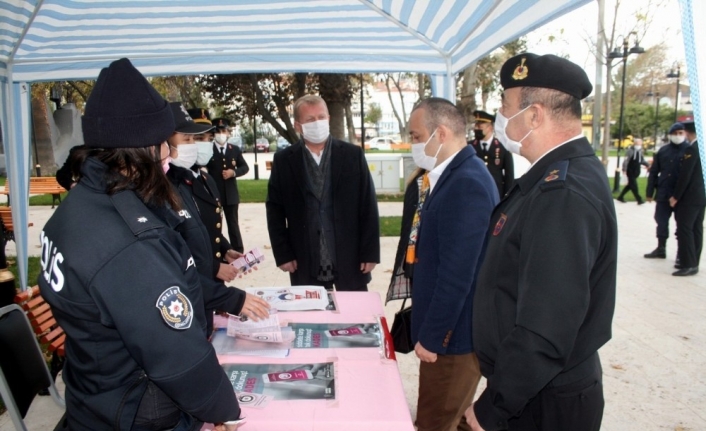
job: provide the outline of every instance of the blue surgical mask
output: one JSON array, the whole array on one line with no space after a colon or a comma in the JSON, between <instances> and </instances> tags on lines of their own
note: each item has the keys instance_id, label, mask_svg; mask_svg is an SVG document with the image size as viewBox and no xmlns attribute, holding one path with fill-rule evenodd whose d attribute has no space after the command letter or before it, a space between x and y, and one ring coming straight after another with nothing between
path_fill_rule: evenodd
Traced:
<instances>
[{"instance_id":1,"label":"blue surgical mask","mask_svg":"<svg viewBox=\"0 0 706 431\"><path fill-rule=\"evenodd\" d=\"M200 166L206 166L210 160L213 156L213 143L209 142L198 141L195 143L198 149L197 153L196 164Z\"/></svg>"}]
</instances>

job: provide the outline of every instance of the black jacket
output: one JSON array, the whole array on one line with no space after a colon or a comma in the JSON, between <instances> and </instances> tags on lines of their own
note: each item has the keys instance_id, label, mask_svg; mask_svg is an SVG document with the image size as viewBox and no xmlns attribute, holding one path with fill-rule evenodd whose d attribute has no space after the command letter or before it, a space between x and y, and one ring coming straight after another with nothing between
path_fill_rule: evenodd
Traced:
<instances>
[{"instance_id":1,"label":"black jacket","mask_svg":"<svg viewBox=\"0 0 706 431\"><path fill-rule=\"evenodd\" d=\"M214 349L206 339L201 288L191 252L179 234L171 229L130 190L107 196L104 180L105 165L90 157L82 166L82 179L48 221L42 232L43 268L38 281L42 295L51 306L56 319L66 333L66 360L64 371L68 420L72 431L130 430L149 379L170 397L184 411L201 421L220 422L237 419L240 411L232 386L219 364ZM183 218L172 211L172 224Z\"/></svg>"},{"instance_id":2,"label":"black jacket","mask_svg":"<svg viewBox=\"0 0 706 431\"><path fill-rule=\"evenodd\" d=\"M511 188L514 181L514 162L512 153L504 147L497 138L493 137L492 142L487 151L482 150L481 140L468 141L468 145L472 145L478 156L484 162L496 184L501 199Z\"/></svg>"},{"instance_id":3,"label":"black jacket","mask_svg":"<svg viewBox=\"0 0 706 431\"><path fill-rule=\"evenodd\" d=\"M681 159L689 145L687 142L677 145L670 143L660 148L654 158L650 168L646 193L646 197L651 198L656 194L655 200L660 201L668 201L672 195L676 184L679 173L679 168Z\"/></svg>"},{"instance_id":4,"label":"black jacket","mask_svg":"<svg viewBox=\"0 0 706 431\"><path fill-rule=\"evenodd\" d=\"M679 175L674 189L673 196L678 201L677 206L682 205L689 205L702 206L706 205L706 197L704 185L704 180L701 161L699 151L698 140L691 144L682 157Z\"/></svg>"},{"instance_id":5,"label":"black jacket","mask_svg":"<svg viewBox=\"0 0 706 431\"><path fill-rule=\"evenodd\" d=\"M211 244L215 242L204 221L204 211L199 208L195 192L199 183L199 178L195 177L191 170L171 165L167 175L179 192L183 206L183 216L188 218L173 228L179 232L187 244L193 256L200 276L203 289L204 303L206 311L207 333L212 329L212 310L220 310L235 314L240 314L245 298L245 292L236 288L230 288L221 281L215 278L215 273L213 273L214 257Z\"/></svg>"},{"instance_id":6,"label":"black jacket","mask_svg":"<svg viewBox=\"0 0 706 431\"><path fill-rule=\"evenodd\" d=\"M217 185L219 195L222 205L226 206L240 204L239 195L236 178L244 175L249 172L249 167L243 156L241 151L238 147L231 144L226 144L226 151L225 157L215 143L213 145L213 156L206 166L209 173ZM224 180L222 176L222 171L232 168L235 172L235 178Z\"/></svg>"},{"instance_id":7,"label":"black jacket","mask_svg":"<svg viewBox=\"0 0 706 431\"><path fill-rule=\"evenodd\" d=\"M371 276L360 272L360 262L380 262L379 221L377 203L371 176L362 149L346 142L332 139L330 143L332 185L333 191L335 250L338 287L347 290L345 286L350 285L355 290L369 282ZM318 266L318 262L311 262L309 248L319 244L310 244L307 226L306 196L307 190L307 181L302 150L307 152L301 139L298 143L276 153L273 161L266 204L268 229L273 252L277 266L297 259L299 269L291 277L293 284L303 284L297 280L308 280L307 274L314 265Z\"/></svg>"},{"instance_id":8,"label":"black jacket","mask_svg":"<svg viewBox=\"0 0 706 431\"><path fill-rule=\"evenodd\" d=\"M476 403L475 412L482 427L489 431L506 429L508 419L516 415L548 384L575 366L596 358L596 351L610 339L615 300L618 233L614 205L605 171L586 138L581 138L560 146L544 156L524 175L518 179L510 192L495 209L488 229L485 259L479 273L473 307L473 338L482 373L488 380L488 386Z\"/></svg>"}]
</instances>

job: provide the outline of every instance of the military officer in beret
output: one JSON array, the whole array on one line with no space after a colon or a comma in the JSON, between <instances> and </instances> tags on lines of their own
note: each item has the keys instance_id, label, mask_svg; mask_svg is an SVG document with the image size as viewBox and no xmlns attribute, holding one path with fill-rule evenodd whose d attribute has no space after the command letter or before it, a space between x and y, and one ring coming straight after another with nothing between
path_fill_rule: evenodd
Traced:
<instances>
[{"instance_id":1,"label":"military officer in beret","mask_svg":"<svg viewBox=\"0 0 706 431\"><path fill-rule=\"evenodd\" d=\"M475 120L474 133L474 139L467 143L472 145L479 157L483 160L495 182L497 186L500 197L503 197L510 189L514 180L514 165L512 153L510 153L494 135L494 128L495 116L484 111L476 110L474 113Z\"/></svg>"},{"instance_id":2,"label":"military officer in beret","mask_svg":"<svg viewBox=\"0 0 706 431\"><path fill-rule=\"evenodd\" d=\"M229 135L229 121L224 118L216 118L211 121L215 129L215 140L213 146L213 156L206 166L210 174L216 182L223 207L231 245L238 252L244 252L243 242L238 223L238 215L239 195L236 178L245 175L250 169L239 148L227 142Z\"/></svg>"},{"instance_id":3,"label":"military officer in beret","mask_svg":"<svg viewBox=\"0 0 706 431\"><path fill-rule=\"evenodd\" d=\"M473 309L473 339L482 374L487 378L487 388L465 413L472 430L547 430L596 431L600 429L604 405L601 367L597 350L610 339L615 302L617 247L618 232L613 201L605 170L582 132L580 101L591 93L592 86L584 70L568 60L556 56L525 53L509 59L501 68L500 77L504 90L502 104L496 119L496 135L510 150L526 158L532 165L528 172L516 181L506 197L495 209L490 221L485 259L479 271Z\"/></svg>"}]
</instances>

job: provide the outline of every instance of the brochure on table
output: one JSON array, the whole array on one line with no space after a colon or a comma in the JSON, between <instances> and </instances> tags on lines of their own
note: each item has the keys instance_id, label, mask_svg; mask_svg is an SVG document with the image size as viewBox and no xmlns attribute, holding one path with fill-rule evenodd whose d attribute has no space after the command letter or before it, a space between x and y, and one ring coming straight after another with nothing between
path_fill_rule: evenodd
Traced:
<instances>
[{"instance_id":1,"label":"brochure on table","mask_svg":"<svg viewBox=\"0 0 706 431\"><path fill-rule=\"evenodd\" d=\"M320 286L287 286L285 287L266 287L246 288L245 291L261 298L267 301L273 309L280 311L294 311L327 310L329 306L329 298L328 293L324 287Z\"/></svg>"},{"instance_id":2,"label":"brochure on table","mask_svg":"<svg viewBox=\"0 0 706 431\"><path fill-rule=\"evenodd\" d=\"M296 364L221 364L240 399L243 394L263 395L276 400L300 400L335 399L335 375L333 362L326 362L322 363ZM252 402L257 402L257 397L253 397Z\"/></svg>"}]
</instances>

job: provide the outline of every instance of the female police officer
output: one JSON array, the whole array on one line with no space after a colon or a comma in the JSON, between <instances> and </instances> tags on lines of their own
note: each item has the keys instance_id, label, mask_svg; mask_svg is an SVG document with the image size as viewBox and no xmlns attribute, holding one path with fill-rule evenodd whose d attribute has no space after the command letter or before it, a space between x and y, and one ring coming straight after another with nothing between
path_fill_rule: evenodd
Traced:
<instances>
[{"instance_id":1,"label":"female police officer","mask_svg":"<svg viewBox=\"0 0 706 431\"><path fill-rule=\"evenodd\" d=\"M121 59L102 70L87 102L82 124L86 146L93 150L82 166L82 179L46 224L42 233L42 272L39 278L41 293L50 304L57 320L67 334L65 374L68 427L73 431L94 430L195 430L204 421L216 423L219 429L234 431L240 412L233 389L204 333L203 299L193 258L179 234L168 227L170 218L178 218L179 201L163 172L169 151L165 141L175 128L169 106L127 59Z\"/></svg>"}]
</instances>

